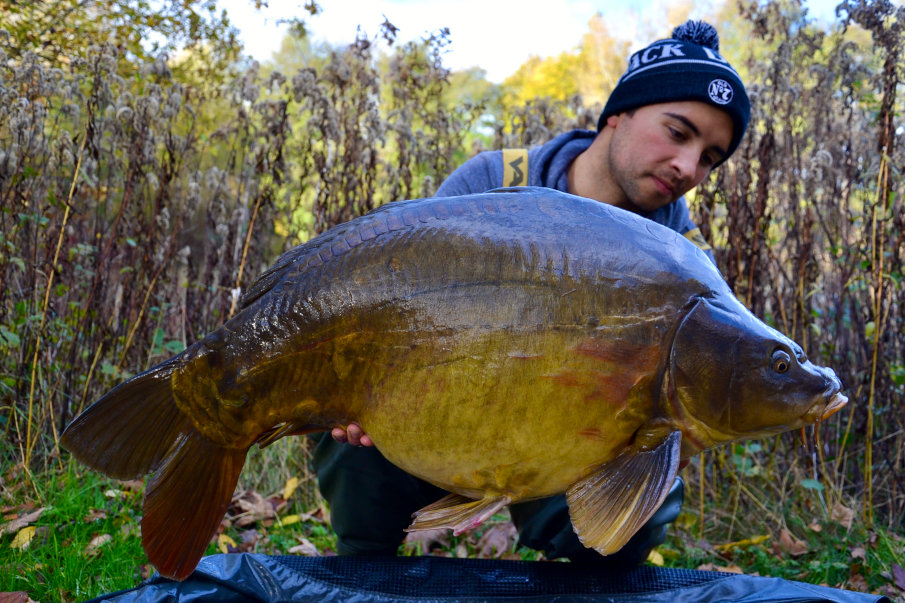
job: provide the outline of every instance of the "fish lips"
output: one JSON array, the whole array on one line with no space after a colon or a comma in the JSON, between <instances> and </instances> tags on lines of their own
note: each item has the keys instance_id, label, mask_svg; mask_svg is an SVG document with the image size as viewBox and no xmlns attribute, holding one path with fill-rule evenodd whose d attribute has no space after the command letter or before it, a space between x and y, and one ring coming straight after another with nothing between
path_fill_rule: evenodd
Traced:
<instances>
[{"instance_id":1,"label":"fish lips","mask_svg":"<svg viewBox=\"0 0 905 603\"><path fill-rule=\"evenodd\" d=\"M840 410L848 403L849 399L839 391L835 391L830 397L820 417L820 421L824 421Z\"/></svg>"}]
</instances>

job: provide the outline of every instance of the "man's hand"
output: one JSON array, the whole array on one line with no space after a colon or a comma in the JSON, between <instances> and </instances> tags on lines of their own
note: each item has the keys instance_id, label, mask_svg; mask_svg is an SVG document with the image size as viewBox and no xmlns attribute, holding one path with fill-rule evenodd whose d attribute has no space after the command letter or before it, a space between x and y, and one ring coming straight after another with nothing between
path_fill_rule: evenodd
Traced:
<instances>
[{"instance_id":1,"label":"man's hand","mask_svg":"<svg viewBox=\"0 0 905 603\"><path fill-rule=\"evenodd\" d=\"M346 427L339 426L332 429L331 434L334 440L340 443L348 443L355 446L374 446L371 439L358 424L353 422Z\"/></svg>"}]
</instances>

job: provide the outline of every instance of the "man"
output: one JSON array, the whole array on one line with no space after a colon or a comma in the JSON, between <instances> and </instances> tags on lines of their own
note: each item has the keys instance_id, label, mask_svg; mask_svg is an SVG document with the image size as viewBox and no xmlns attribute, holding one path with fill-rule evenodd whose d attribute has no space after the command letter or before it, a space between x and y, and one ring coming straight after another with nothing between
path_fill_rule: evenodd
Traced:
<instances>
[{"instance_id":1,"label":"man","mask_svg":"<svg viewBox=\"0 0 905 603\"><path fill-rule=\"evenodd\" d=\"M598 121L598 132L574 130L528 152L497 151L481 153L461 166L438 188L437 197L478 193L506 185L545 186L630 210L687 236L713 258L712 252L691 220L683 195L701 182L737 149L749 121L750 105L740 77L718 53L718 35L707 23L690 21L675 29L671 39L658 41L632 55L628 67L612 93ZM329 501L340 554L395 554L414 511L442 497L446 492L402 472L380 456L358 424L333 430L333 438L321 437L313 461L323 496ZM643 562L651 549L664 541L666 526L677 517L683 498L683 482L678 478L662 507L619 553L605 557L581 545L571 526L564 495L509 506L523 545L543 551L548 558L566 557L577 562L632 564Z\"/></svg>"}]
</instances>

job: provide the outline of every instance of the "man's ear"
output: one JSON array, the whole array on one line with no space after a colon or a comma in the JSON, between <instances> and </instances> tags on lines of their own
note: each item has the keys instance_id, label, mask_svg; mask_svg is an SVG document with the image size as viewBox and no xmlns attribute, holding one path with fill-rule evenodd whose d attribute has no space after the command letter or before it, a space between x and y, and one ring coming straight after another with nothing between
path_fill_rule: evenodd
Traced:
<instances>
[{"instance_id":1,"label":"man's ear","mask_svg":"<svg viewBox=\"0 0 905 603\"><path fill-rule=\"evenodd\" d=\"M613 128L617 127L620 122L625 115L626 117L626 112L622 112L624 113L615 114L608 116L606 120L606 126Z\"/></svg>"}]
</instances>

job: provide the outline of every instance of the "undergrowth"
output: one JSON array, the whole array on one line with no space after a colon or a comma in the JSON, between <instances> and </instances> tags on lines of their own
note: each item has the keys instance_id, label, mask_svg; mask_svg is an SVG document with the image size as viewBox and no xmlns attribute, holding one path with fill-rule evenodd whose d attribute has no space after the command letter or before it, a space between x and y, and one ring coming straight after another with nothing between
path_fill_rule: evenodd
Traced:
<instances>
[{"instance_id":1,"label":"undergrowth","mask_svg":"<svg viewBox=\"0 0 905 603\"><path fill-rule=\"evenodd\" d=\"M140 542L141 502L145 485L140 481L122 482L108 479L68 461L35 477L33 488L17 475L22 466L4 468L1 506L5 520L32 519L0 536L0 592L23 592L36 601L78 601L134 587L153 574ZM905 585L896 586L893 568L905 564L905 537L882 527L870 529L842 518L819 520L792 514L782 529L745 509L741 528L727 520L708 526L702 538L696 508L688 502L695 492L689 487L685 508L669 531L666 542L654 551L647 562L668 567L734 572L782 578L856 591L887 594L893 601L905 601ZM307 476L295 475L281 483L284 473L271 471L265 477L251 463L245 470L221 530L208 547L206 555L246 552L273 555L335 555L335 536L329 526L329 513ZM542 553L518 545L516 531L503 511L478 528L456 537L444 531L404 541L398 554L546 561ZM294 454L305 448L302 438L293 438L281 454ZM709 500L706 511L708 519L720 515ZM800 489L796 496L807 498L813 494ZM252 482L266 489L258 491L248 488Z\"/></svg>"}]
</instances>

